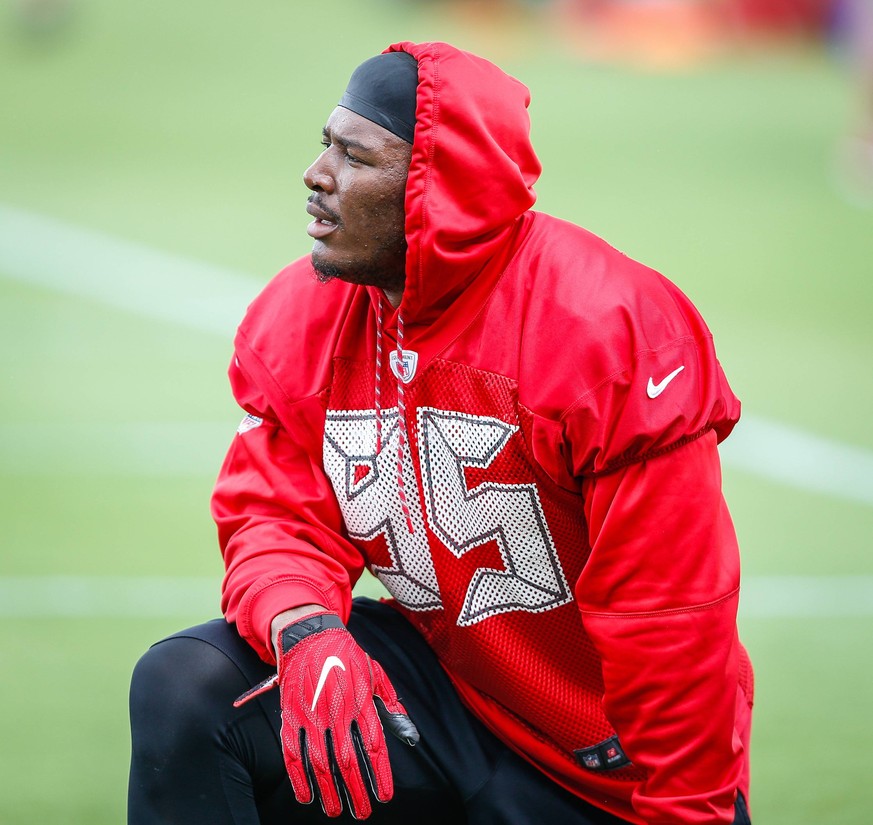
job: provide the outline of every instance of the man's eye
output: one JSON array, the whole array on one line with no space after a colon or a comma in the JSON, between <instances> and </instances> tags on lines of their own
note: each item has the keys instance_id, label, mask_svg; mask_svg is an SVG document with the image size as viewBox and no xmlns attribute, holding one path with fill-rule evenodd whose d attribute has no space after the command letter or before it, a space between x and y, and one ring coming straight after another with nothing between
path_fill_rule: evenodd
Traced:
<instances>
[{"instance_id":1,"label":"man's eye","mask_svg":"<svg viewBox=\"0 0 873 825\"><path fill-rule=\"evenodd\" d=\"M345 147L341 144L337 144L343 149L343 152L347 160L353 162L362 162ZM331 140L327 138L323 138L320 142L324 150L330 148L334 145Z\"/></svg>"}]
</instances>

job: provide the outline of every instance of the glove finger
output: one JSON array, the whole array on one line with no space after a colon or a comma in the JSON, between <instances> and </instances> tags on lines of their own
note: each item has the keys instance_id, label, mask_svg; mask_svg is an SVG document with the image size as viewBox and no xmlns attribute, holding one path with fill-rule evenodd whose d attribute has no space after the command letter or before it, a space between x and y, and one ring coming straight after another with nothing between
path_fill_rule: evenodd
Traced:
<instances>
[{"instance_id":1,"label":"glove finger","mask_svg":"<svg viewBox=\"0 0 873 825\"><path fill-rule=\"evenodd\" d=\"M401 709L392 713L380 696L374 696L374 705L384 728L407 745L414 746L420 741L420 735L418 729L409 717L401 704L397 702L395 706Z\"/></svg>"},{"instance_id":2,"label":"glove finger","mask_svg":"<svg viewBox=\"0 0 873 825\"><path fill-rule=\"evenodd\" d=\"M323 741L317 734L312 736L307 750L309 766L323 811L329 817L337 817L343 812L343 802L340 794L344 787L341 781L337 782L336 771L336 761L333 754L331 731L326 730Z\"/></svg>"},{"instance_id":3,"label":"glove finger","mask_svg":"<svg viewBox=\"0 0 873 825\"><path fill-rule=\"evenodd\" d=\"M382 803L391 799L393 795L393 777L383 728L373 702L368 702L366 707L362 708L352 732L355 746L362 775L372 790L374 797Z\"/></svg>"},{"instance_id":4,"label":"glove finger","mask_svg":"<svg viewBox=\"0 0 873 825\"><path fill-rule=\"evenodd\" d=\"M309 761L306 743L306 733L304 729L300 729L296 737L283 724L282 731L283 756L287 773L291 782L295 798L302 804L311 804L316 794L316 784Z\"/></svg>"},{"instance_id":5,"label":"glove finger","mask_svg":"<svg viewBox=\"0 0 873 825\"><path fill-rule=\"evenodd\" d=\"M410 746L414 746L421 739L416 727L409 717L405 708L399 700L393 686L384 670L378 662L371 660L373 691L374 697L380 699L375 704L378 713L383 725L395 736Z\"/></svg>"},{"instance_id":6,"label":"glove finger","mask_svg":"<svg viewBox=\"0 0 873 825\"><path fill-rule=\"evenodd\" d=\"M372 798L382 803L387 802L393 797L393 776L387 751L384 746L372 755L367 747L360 727L356 721L352 726L351 734L360 773Z\"/></svg>"},{"instance_id":7,"label":"glove finger","mask_svg":"<svg viewBox=\"0 0 873 825\"><path fill-rule=\"evenodd\" d=\"M381 665L373 659L369 659L370 675L372 687L372 693L381 697L383 701L390 711L395 712L406 712L399 700L393 685Z\"/></svg>"},{"instance_id":8,"label":"glove finger","mask_svg":"<svg viewBox=\"0 0 873 825\"><path fill-rule=\"evenodd\" d=\"M327 745L331 760L334 782L339 793L356 819L365 819L373 812L369 792L370 788L368 783L369 763L365 768L361 765L357 748L354 742L354 737L357 726L353 722L352 738L334 737L332 731L327 731Z\"/></svg>"}]
</instances>

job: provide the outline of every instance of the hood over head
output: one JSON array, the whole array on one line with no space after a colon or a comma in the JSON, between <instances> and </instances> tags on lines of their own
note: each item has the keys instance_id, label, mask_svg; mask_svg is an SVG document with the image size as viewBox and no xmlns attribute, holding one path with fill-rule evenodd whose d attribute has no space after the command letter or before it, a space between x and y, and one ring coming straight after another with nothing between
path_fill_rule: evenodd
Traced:
<instances>
[{"instance_id":1,"label":"hood over head","mask_svg":"<svg viewBox=\"0 0 873 825\"><path fill-rule=\"evenodd\" d=\"M499 255L520 218L536 201L533 186L542 168L530 142L529 91L526 86L485 59L440 42L421 43L401 42L388 47L385 52L408 52L418 61L418 80L413 147L405 195L407 252L406 283L401 308L406 324L428 324L438 317L477 274Z\"/></svg>"}]
</instances>

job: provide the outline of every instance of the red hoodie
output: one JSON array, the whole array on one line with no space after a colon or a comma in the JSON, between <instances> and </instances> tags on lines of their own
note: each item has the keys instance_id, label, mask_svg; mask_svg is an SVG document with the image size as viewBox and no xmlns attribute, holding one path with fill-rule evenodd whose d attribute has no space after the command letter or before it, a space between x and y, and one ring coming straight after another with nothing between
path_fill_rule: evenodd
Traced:
<instances>
[{"instance_id":1,"label":"red hoodie","mask_svg":"<svg viewBox=\"0 0 873 825\"><path fill-rule=\"evenodd\" d=\"M378 289L316 280L308 257L290 264L253 303L239 329L230 377L236 398L248 414L233 443L214 491L213 510L226 563L222 609L266 662L274 661L268 640L271 618L289 607L317 602L348 618L353 585L367 566L388 588L396 605L429 641L466 704L502 740L571 792L633 823L731 823L737 789L747 797L752 668L735 632L740 562L732 523L723 500L717 446L739 418L739 406L717 361L710 333L692 304L672 283L577 226L531 210L540 166L529 141L528 89L487 61L441 43L400 43L419 63L416 127L406 193L407 281L400 308L381 317ZM406 373L383 356L397 345L399 316Z\"/></svg>"}]
</instances>

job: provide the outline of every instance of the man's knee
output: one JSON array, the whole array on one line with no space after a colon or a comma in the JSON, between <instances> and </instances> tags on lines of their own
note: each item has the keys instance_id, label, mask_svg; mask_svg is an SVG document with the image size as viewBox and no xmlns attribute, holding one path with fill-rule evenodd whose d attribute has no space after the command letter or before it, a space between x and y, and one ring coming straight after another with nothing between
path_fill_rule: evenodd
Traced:
<instances>
[{"instance_id":1,"label":"man's knee","mask_svg":"<svg viewBox=\"0 0 873 825\"><path fill-rule=\"evenodd\" d=\"M231 710L233 699L247 688L247 683L233 662L221 651L207 642L190 637L172 637L152 646L138 661L132 675L130 693L130 717L134 747L141 741L159 741L165 744L191 735L209 735L208 728L220 723Z\"/></svg>"},{"instance_id":2,"label":"man's knee","mask_svg":"<svg viewBox=\"0 0 873 825\"><path fill-rule=\"evenodd\" d=\"M182 635L169 638L155 645L144 654L134 668L130 690L131 756L128 805L130 823L255 821L244 814L230 816L228 806L232 798L235 811L252 811L250 773L238 757L246 748L236 746L235 731L247 718L233 708L233 700L248 687L248 683L233 660L217 646L204 639ZM228 788L227 777L236 777L236 784ZM249 738L259 747L256 730ZM265 717L261 724L271 736Z\"/></svg>"}]
</instances>

